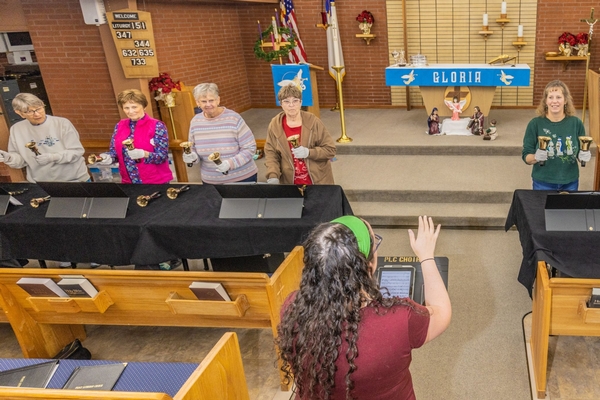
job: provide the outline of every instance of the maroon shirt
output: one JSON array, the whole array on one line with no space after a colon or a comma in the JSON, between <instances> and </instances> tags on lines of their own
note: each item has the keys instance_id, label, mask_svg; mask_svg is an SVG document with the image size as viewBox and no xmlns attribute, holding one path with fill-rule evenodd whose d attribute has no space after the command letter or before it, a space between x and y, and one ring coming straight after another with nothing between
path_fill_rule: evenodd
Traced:
<instances>
[{"instance_id":1,"label":"maroon shirt","mask_svg":"<svg viewBox=\"0 0 600 400\"><path fill-rule=\"evenodd\" d=\"M312 185L312 181L310 176L308 170L305 160L294 157L292 152L292 156L294 161L294 184L299 185ZM285 135L289 138L291 136L298 135L300 139L302 130L302 126L295 127L293 128L288 126L285 115L282 120ZM291 143L288 142L291 151L292 147Z\"/></svg>"},{"instance_id":2,"label":"maroon shirt","mask_svg":"<svg viewBox=\"0 0 600 400\"><path fill-rule=\"evenodd\" d=\"M354 382L353 394L356 399L381 400L392 400L415 399L409 366L411 361L411 350L422 346L426 339L430 318L428 311L425 307L415 303L415 307L423 310L425 314L418 314L412 308L402 305L397 305L387 309L381 307L379 316L374 307L366 307L361 310L361 320L358 332L358 340L357 345L358 355L355 360L356 370L351 376ZM338 359L336 360L337 372L335 378L335 387L332 392L330 399L335 400L345 399L346 386L345 381L345 376L349 368L345 356L348 347L346 342L342 341ZM287 302L296 294L292 293Z\"/></svg>"}]
</instances>

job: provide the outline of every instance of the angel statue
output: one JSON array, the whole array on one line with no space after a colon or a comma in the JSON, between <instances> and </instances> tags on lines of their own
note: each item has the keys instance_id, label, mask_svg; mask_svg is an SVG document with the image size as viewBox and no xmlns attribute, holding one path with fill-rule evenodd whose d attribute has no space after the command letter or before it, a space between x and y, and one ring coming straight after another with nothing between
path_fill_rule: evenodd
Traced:
<instances>
[{"instance_id":1,"label":"angel statue","mask_svg":"<svg viewBox=\"0 0 600 400\"><path fill-rule=\"evenodd\" d=\"M448 108L452 111L452 116L451 120L456 121L460 120L459 114L463 112L462 111L466 103L466 100L461 100L460 103L458 97L454 96L452 102L448 101L449 100L444 100L444 102Z\"/></svg>"}]
</instances>

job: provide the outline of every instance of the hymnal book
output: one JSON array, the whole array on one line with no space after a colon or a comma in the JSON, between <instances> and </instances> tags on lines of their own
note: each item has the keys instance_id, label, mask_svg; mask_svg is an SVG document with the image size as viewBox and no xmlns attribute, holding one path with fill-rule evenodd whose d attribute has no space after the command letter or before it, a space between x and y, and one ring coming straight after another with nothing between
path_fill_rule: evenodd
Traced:
<instances>
[{"instance_id":1,"label":"hymnal book","mask_svg":"<svg viewBox=\"0 0 600 400\"><path fill-rule=\"evenodd\" d=\"M48 278L22 278L17 281L17 285L18 285L33 297L69 297L52 279Z\"/></svg>"},{"instance_id":2,"label":"hymnal book","mask_svg":"<svg viewBox=\"0 0 600 400\"><path fill-rule=\"evenodd\" d=\"M0 372L0 386L11 387L42 388L45 388L52 377L58 366L58 360L54 360L52 361L46 362L13 369Z\"/></svg>"},{"instance_id":3,"label":"hymnal book","mask_svg":"<svg viewBox=\"0 0 600 400\"><path fill-rule=\"evenodd\" d=\"M600 288L593 288L592 291L592 295L588 303L588 307L593 308L600 308Z\"/></svg>"},{"instance_id":4,"label":"hymnal book","mask_svg":"<svg viewBox=\"0 0 600 400\"><path fill-rule=\"evenodd\" d=\"M68 296L73 297L95 297L98 293L95 287L85 278L65 278L58 282L58 286L67 293Z\"/></svg>"},{"instance_id":5,"label":"hymnal book","mask_svg":"<svg viewBox=\"0 0 600 400\"><path fill-rule=\"evenodd\" d=\"M208 282L192 282L189 287L190 289L195 295L199 300L220 301L231 301L230 297L224 287L220 283Z\"/></svg>"},{"instance_id":6,"label":"hymnal book","mask_svg":"<svg viewBox=\"0 0 600 400\"><path fill-rule=\"evenodd\" d=\"M113 363L111 364L106 364L87 366L82 366L75 368L75 369L63 387L63 389L82 390L91 390L110 391L115 385L128 363Z\"/></svg>"}]
</instances>

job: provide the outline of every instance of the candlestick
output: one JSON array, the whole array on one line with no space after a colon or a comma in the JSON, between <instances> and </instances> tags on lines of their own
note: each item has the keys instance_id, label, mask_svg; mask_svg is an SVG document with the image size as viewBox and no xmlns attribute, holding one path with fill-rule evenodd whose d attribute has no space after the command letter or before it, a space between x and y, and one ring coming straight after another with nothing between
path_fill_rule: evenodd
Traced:
<instances>
[{"instance_id":1,"label":"candlestick","mask_svg":"<svg viewBox=\"0 0 600 400\"><path fill-rule=\"evenodd\" d=\"M258 23L259 37L259 41L260 39L262 43L262 32L260 24L260 23L259 19L257 22Z\"/></svg>"},{"instance_id":2,"label":"candlestick","mask_svg":"<svg viewBox=\"0 0 600 400\"><path fill-rule=\"evenodd\" d=\"M504 0L501 4L501 14L503 15L507 14L507 4Z\"/></svg>"},{"instance_id":3,"label":"candlestick","mask_svg":"<svg viewBox=\"0 0 600 400\"><path fill-rule=\"evenodd\" d=\"M488 15L489 14L485 13L483 15L483 26L488 26Z\"/></svg>"},{"instance_id":4,"label":"candlestick","mask_svg":"<svg viewBox=\"0 0 600 400\"><path fill-rule=\"evenodd\" d=\"M327 23L327 13L323 11L324 12L321 12L322 19L322 23L323 25L327 25L328 21Z\"/></svg>"},{"instance_id":5,"label":"candlestick","mask_svg":"<svg viewBox=\"0 0 600 400\"><path fill-rule=\"evenodd\" d=\"M518 25L518 38L522 38L523 36L523 25Z\"/></svg>"}]
</instances>

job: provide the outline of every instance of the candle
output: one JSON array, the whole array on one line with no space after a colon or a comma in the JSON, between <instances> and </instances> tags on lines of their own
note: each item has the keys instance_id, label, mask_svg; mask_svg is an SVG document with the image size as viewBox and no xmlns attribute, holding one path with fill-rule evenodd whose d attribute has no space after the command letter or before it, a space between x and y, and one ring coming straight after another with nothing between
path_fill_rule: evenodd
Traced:
<instances>
[{"instance_id":1,"label":"candle","mask_svg":"<svg viewBox=\"0 0 600 400\"><path fill-rule=\"evenodd\" d=\"M262 41L262 32L260 24L260 22L258 19L257 24L258 22L259 39L260 40Z\"/></svg>"},{"instance_id":2,"label":"candle","mask_svg":"<svg viewBox=\"0 0 600 400\"><path fill-rule=\"evenodd\" d=\"M488 26L488 15L489 14L485 13L483 15L483 26Z\"/></svg>"},{"instance_id":3,"label":"candle","mask_svg":"<svg viewBox=\"0 0 600 400\"><path fill-rule=\"evenodd\" d=\"M523 37L523 25L518 25L518 37L521 38Z\"/></svg>"},{"instance_id":4,"label":"candle","mask_svg":"<svg viewBox=\"0 0 600 400\"><path fill-rule=\"evenodd\" d=\"M501 13L502 15L506 15L507 13L507 4L504 0L501 4Z\"/></svg>"},{"instance_id":5,"label":"candle","mask_svg":"<svg viewBox=\"0 0 600 400\"><path fill-rule=\"evenodd\" d=\"M274 50L278 50L275 47L275 41L274 34L272 33L270 34L272 45Z\"/></svg>"},{"instance_id":6,"label":"candle","mask_svg":"<svg viewBox=\"0 0 600 400\"><path fill-rule=\"evenodd\" d=\"M325 12L321 12L322 19L322 23L323 25L327 25L327 13Z\"/></svg>"},{"instance_id":7,"label":"candle","mask_svg":"<svg viewBox=\"0 0 600 400\"><path fill-rule=\"evenodd\" d=\"M280 23L278 14L277 9L273 9L275 10L275 18L274 16L276 24L276 25L279 29L280 26L279 23Z\"/></svg>"},{"instance_id":8,"label":"candle","mask_svg":"<svg viewBox=\"0 0 600 400\"><path fill-rule=\"evenodd\" d=\"M278 40L279 39L279 35L277 27L277 25L276 21L274 17L272 17L272 21L273 31L275 38L276 39Z\"/></svg>"}]
</instances>

